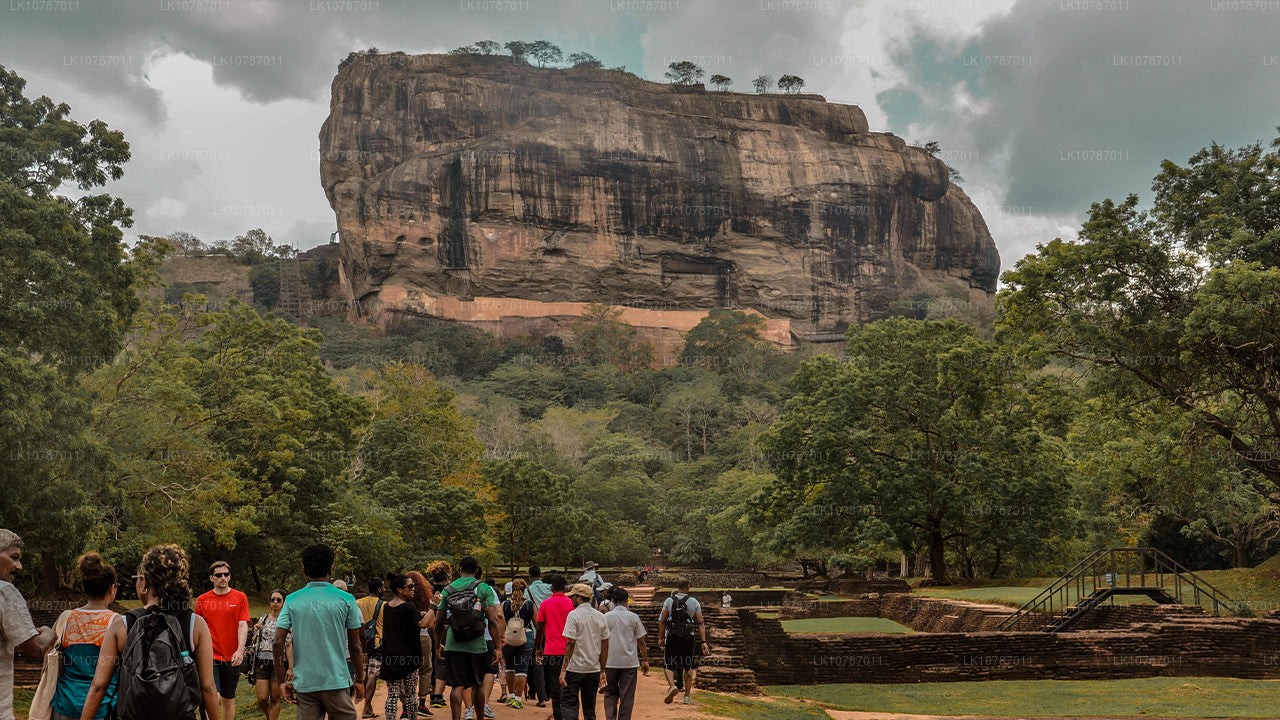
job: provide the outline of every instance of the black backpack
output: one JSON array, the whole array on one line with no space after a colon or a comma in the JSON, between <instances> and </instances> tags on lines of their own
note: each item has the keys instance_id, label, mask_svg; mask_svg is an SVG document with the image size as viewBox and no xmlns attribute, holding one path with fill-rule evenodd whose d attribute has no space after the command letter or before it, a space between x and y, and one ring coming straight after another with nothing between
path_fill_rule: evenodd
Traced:
<instances>
[{"instance_id":1,"label":"black backpack","mask_svg":"<svg viewBox=\"0 0 1280 720\"><path fill-rule=\"evenodd\" d=\"M382 609L385 604L385 600L379 599L376 603L374 612L369 621L363 624L363 632L367 654L373 654L380 650L380 646L376 643L377 637L377 622Z\"/></svg>"},{"instance_id":2,"label":"black backpack","mask_svg":"<svg viewBox=\"0 0 1280 720\"><path fill-rule=\"evenodd\" d=\"M691 639L694 634L694 619L688 612L687 604L689 596L678 597L674 593L672 597L673 602L669 620L668 637L682 639Z\"/></svg>"},{"instance_id":3,"label":"black backpack","mask_svg":"<svg viewBox=\"0 0 1280 720\"><path fill-rule=\"evenodd\" d=\"M202 692L191 636L195 616L188 610L181 617L153 608L142 608L125 614L127 637L120 659L116 712L117 720L153 720L157 718L170 718L177 720L195 717L201 707Z\"/></svg>"},{"instance_id":4,"label":"black backpack","mask_svg":"<svg viewBox=\"0 0 1280 720\"><path fill-rule=\"evenodd\" d=\"M480 579L473 579L470 584L462 588L451 586L447 589L446 606L448 613L448 622L455 641L464 642L483 636L486 627L485 614L478 606L480 600L474 589L481 583Z\"/></svg>"}]
</instances>

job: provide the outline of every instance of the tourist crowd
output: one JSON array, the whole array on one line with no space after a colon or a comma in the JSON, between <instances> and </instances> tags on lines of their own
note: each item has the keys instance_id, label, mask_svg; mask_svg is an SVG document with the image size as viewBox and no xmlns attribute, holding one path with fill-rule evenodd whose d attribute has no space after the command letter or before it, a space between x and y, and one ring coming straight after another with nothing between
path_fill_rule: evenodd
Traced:
<instances>
[{"instance_id":1,"label":"tourist crowd","mask_svg":"<svg viewBox=\"0 0 1280 720\"><path fill-rule=\"evenodd\" d=\"M333 580L334 550L321 542L303 549L300 560L306 586L292 592L271 590L268 611L254 619L246 593L231 587L231 566L220 560L209 568L210 589L191 601L190 562L177 545L158 545L146 551L132 580L141 606L122 614L112 610L119 588L115 569L94 552L80 558L78 566L86 601L60 614L53 628L35 627L27 603L13 583L22 566L23 540L12 531L0 529L0 720L13 720L14 652L45 661L44 671L31 705L30 720L152 720L156 718L234 720L239 679L251 684L263 715L277 720L284 702L296 704L298 720L377 718L372 702L379 679L386 683L386 701L381 713L388 720L411 720L448 706L452 720L496 717L487 700L498 685L502 704L514 709L550 706L554 720L594 719L601 698L606 720L630 720L639 676L650 672L644 624L629 608L629 591L606 583L590 561L572 585L563 574L529 567L527 578L512 579L499 591L472 556L433 563L424 569L371 578L361 599L349 592L354 576ZM683 703L691 704L699 658L708 651L701 607L684 580L663 604L658 627L670 704L683 691Z\"/></svg>"}]
</instances>

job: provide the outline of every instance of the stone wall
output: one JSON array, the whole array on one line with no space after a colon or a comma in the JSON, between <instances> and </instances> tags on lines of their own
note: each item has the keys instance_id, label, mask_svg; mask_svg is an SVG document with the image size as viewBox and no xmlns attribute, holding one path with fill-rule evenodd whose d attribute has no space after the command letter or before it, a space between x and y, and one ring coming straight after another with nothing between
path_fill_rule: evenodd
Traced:
<instances>
[{"instance_id":1,"label":"stone wall","mask_svg":"<svg viewBox=\"0 0 1280 720\"><path fill-rule=\"evenodd\" d=\"M1025 679L1092 679L1164 676L1209 676L1280 679L1280 621L1262 620L1182 618L1175 622L1135 626L1125 631L1101 630L1057 634L1034 632L1006 633L922 633L903 635L867 634L787 634L777 619L761 618L751 610L728 610L737 614L744 637L745 660L760 685L853 682L885 683Z\"/></svg>"}]
</instances>

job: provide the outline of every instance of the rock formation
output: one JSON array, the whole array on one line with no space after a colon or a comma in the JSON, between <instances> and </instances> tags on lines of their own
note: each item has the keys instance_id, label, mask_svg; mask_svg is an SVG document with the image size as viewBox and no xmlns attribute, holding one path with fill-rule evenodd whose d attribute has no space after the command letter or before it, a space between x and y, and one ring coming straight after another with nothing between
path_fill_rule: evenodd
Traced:
<instances>
[{"instance_id":1,"label":"rock formation","mask_svg":"<svg viewBox=\"0 0 1280 720\"><path fill-rule=\"evenodd\" d=\"M621 71L538 69L503 56L359 55L340 70L332 85L331 111L320 133L322 184L338 220L342 251L342 284L359 315L386 328L428 318L464 321L507 332L554 331L589 301L626 306L626 318L656 338L690 328L710 307L725 306L757 311L769 320L769 338L785 344L795 338L834 341L847 326L892 314L961 316L981 326L990 322L1000 259L983 219L942 162L888 133L870 132L862 110L809 95L746 95L648 82Z\"/></svg>"}]
</instances>

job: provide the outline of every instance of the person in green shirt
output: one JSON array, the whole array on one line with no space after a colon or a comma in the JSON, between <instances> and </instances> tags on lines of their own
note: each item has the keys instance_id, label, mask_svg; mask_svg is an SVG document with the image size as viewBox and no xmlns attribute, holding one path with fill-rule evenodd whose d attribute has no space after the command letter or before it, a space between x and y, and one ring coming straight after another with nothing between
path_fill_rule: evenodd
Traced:
<instances>
[{"instance_id":1,"label":"person in green shirt","mask_svg":"<svg viewBox=\"0 0 1280 720\"><path fill-rule=\"evenodd\" d=\"M492 587L478 580L479 564L473 556L465 556L457 563L460 577L442 589L437 607L435 637L445 636L445 643L437 645L437 657L444 662L446 684L450 686L450 705L452 720L461 720L464 709L464 692L470 687L475 718L484 717L485 696L482 691L483 679L488 667L500 663L505 622L498 609L497 596ZM486 627L494 642L494 651L490 654L485 636Z\"/></svg>"},{"instance_id":2,"label":"person in green shirt","mask_svg":"<svg viewBox=\"0 0 1280 720\"><path fill-rule=\"evenodd\" d=\"M334 560L334 550L326 544L319 543L306 547L302 553L303 569L309 584L288 596L276 622L277 631L292 630L294 663L291 681L285 682L285 663L275 663L276 680L282 685L285 701L298 703L297 720L318 720L325 715L332 720L355 720L357 716L351 693L358 699L363 699L365 662L362 647L362 617L353 595L333 586L329 581ZM285 658L286 632L277 632L274 641L274 657ZM347 651L356 670L354 682L347 665Z\"/></svg>"}]
</instances>

